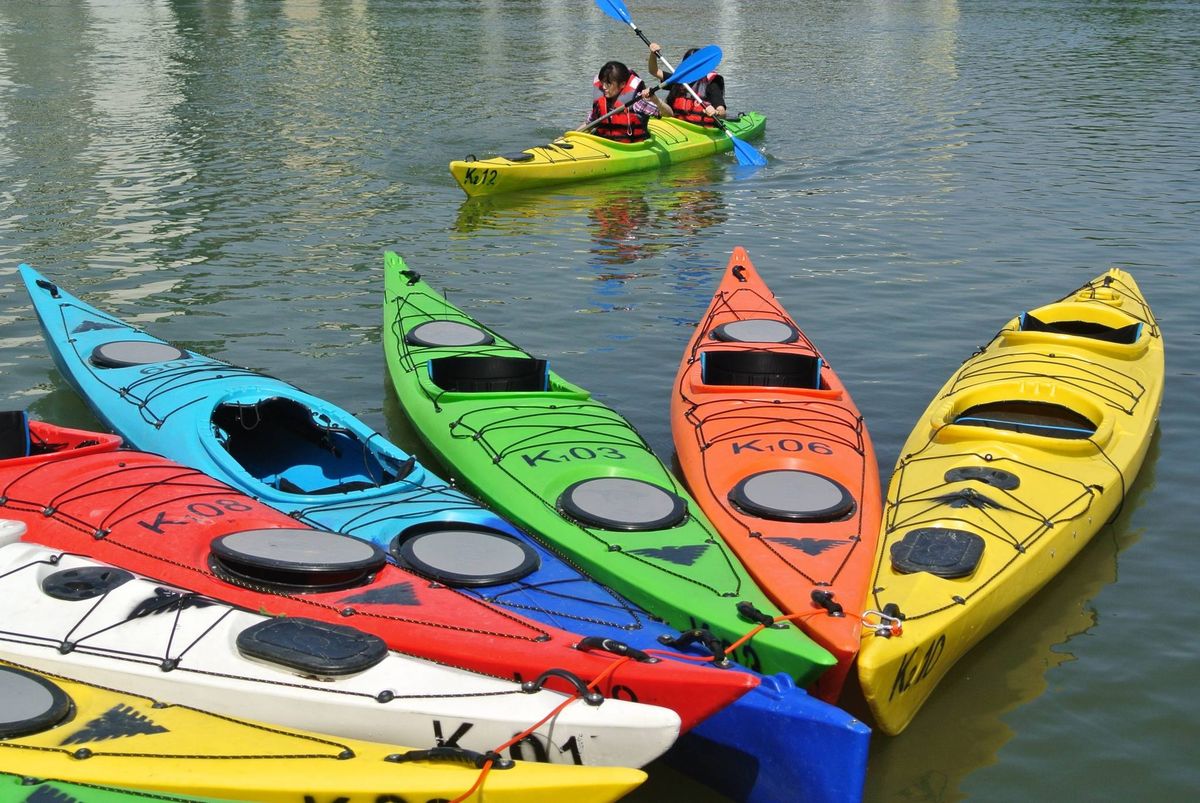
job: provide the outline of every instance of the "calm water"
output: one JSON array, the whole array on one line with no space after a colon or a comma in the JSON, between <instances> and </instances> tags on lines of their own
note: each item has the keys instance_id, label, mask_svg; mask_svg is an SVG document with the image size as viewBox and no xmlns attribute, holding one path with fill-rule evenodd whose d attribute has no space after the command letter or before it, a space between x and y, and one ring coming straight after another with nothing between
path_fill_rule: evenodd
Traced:
<instances>
[{"instance_id":1,"label":"calm water","mask_svg":"<svg viewBox=\"0 0 1200 803\"><path fill-rule=\"evenodd\" d=\"M720 43L731 109L759 109L768 116L767 167L747 176L728 157L636 178L496 201L465 202L445 164L468 153L509 152L546 140L583 119L596 67L613 56L644 65L640 41L585 0L170 2L166 0L9 0L0 9L0 401L65 424L95 423L54 372L13 269L26 260L86 298L175 342L272 373L329 398L412 446L387 380L380 344L382 251L393 248L464 306L627 414L663 456L669 458L668 389L680 354L733 245L742 245L810 336L826 351L867 416L886 478L909 429L947 375L1014 313L1061 296L1113 264L1133 271L1157 313L1168 345L1168 380L1159 434L1123 514L1051 585L961 663L902 737L875 737L867 794L871 800L1083 798L1182 799L1199 789L1196 570L1200 565L1197 382L1200 138L1200 5L1190 2L919 2L627 0L636 22L675 57L691 44ZM706 798L674 773L655 767L640 800Z\"/></svg>"}]
</instances>

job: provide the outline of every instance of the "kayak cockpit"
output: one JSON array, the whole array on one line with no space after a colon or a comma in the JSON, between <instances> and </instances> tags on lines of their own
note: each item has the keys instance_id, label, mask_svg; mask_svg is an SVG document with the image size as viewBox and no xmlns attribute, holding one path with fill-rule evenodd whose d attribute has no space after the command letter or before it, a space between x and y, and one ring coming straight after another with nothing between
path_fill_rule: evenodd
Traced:
<instances>
[{"instance_id":1,"label":"kayak cockpit","mask_svg":"<svg viewBox=\"0 0 1200 803\"><path fill-rule=\"evenodd\" d=\"M482 394L487 393L506 395L522 393L553 394L582 401L591 395L549 370L547 360L525 356L451 356L433 359L428 362L428 382L440 393Z\"/></svg>"},{"instance_id":2,"label":"kayak cockpit","mask_svg":"<svg viewBox=\"0 0 1200 803\"><path fill-rule=\"evenodd\" d=\"M225 450L243 469L260 482L285 493L315 495L337 494L381 487L405 478L416 464L414 459L388 453L381 448L382 439L362 438L352 429L294 399L273 397L248 402L226 401L216 406L211 418L214 435Z\"/></svg>"}]
</instances>

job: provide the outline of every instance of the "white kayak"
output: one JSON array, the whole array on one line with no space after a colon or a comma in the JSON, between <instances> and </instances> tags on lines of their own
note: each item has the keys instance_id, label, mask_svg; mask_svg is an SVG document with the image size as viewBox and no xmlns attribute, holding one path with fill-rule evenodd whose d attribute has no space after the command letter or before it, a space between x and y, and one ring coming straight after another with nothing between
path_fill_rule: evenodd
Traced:
<instances>
[{"instance_id":1,"label":"white kayak","mask_svg":"<svg viewBox=\"0 0 1200 803\"><path fill-rule=\"evenodd\" d=\"M388 651L380 638L346 626L295 618L273 618L242 610L87 559L25 542L13 542L22 528L0 523L0 567L0 657L51 672L221 714L351 738L408 745L457 747L482 753L496 749L552 712L567 696L547 689L526 694L519 684ZM666 751L677 737L681 719L670 709L609 698L593 705L580 698L503 753L513 758L568 764L640 767Z\"/></svg>"}]
</instances>

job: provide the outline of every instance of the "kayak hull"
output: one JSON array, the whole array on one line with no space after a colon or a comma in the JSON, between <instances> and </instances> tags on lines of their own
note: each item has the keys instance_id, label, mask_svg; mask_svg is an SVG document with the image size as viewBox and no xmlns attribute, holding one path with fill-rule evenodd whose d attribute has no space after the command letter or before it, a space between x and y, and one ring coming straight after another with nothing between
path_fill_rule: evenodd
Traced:
<instances>
[{"instance_id":1,"label":"kayak hull","mask_svg":"<svg viewBox=\"0 0 1200 803\"><path fill-rule=\"evenodd\" d=\"M0 655L38 669L225 714L345 737L400 744L418 744L452 738L459 746L485 753L544 718L565 701L564 695L546 691L525 694L517 684L385 651L380 641L345 626L328 627L307 619L284 623L116 570L92 560L27 543L0 545L0 615L8 624ZM573 702L507 754L513 758L536 756L548 762L602 766L643 766L668 749L678 735L679 716L670 710L608 699L598 706ZM268 647L282 644L290 651L279 656ZM328 660L330 654L351 658ZM310 646L324 643L327 651Z\"/></svg>"},{"instance_id":2,"label":"kayak hull","mask_svg":"<svg viewBox=\"0 0 1200 803\"><path fill-rule=\"evenodd\" d=\"M495 536L510 549L520 540L538 568L534 575L466 587L440 574L436 583L390 563L387 573L430 599L417 610L407 610L386 626L389 645L403 652L502 677L536 678L549 668L567 669L588 681L621 658L609 652L572 649L585 636L616 637L650 627L647 615L534 544L523 533L432 473L346 411L279 380L188 351L173 355L170 345L90 306L23 265L21 270L57 366L99 417L136 447L167 455L231 485L290 515L270 514L294 527L297 522L371 543L406 567L404 544L437 528ZM606 695L614 688L627 699L675 709L685 730L751 689L758 680L748 675L715 671L691 663L627 661L603 682ZM114 343L131 344L169 358L143 366L98 366L96 353ZM206 572L209 536L199 532L179 535L189 562ZM233 593L229 585L210 575L206 581L222 593ZM312 595L296 595L297 611L307 609ZM167 579L153 565L138 569L160 579ZM537 611L546 624L533 624L525 614ZM432 617L438 622L432 629L417 621Z\"/></svg>"},{"instance_id":3,"label":"kayak hull","mask_svg":"<svg viewBox=\"0 0 1200 803\"><path fill-rule=\"evenodd\" d=\"M894 734L903 730L954 663L1060 571L1118 511L1145 457L1161 406L1164 366L1162 334L1133 277L1114 268L1061 300L1023 314L1006 324L989 344L965 362L938 393L904 445L889 486L871 596L874 607L903 617L901 633L865 636L857 665L865 698L882 730Z\"/></svg>"},{"instance_id":4,"label":"kayak hull","mask_svg":"<svg viewBox=\"0 0 1200 803\"><path fill-rule=\"evenodd\" d=\"M544 365L448 303L390 252L385 265L385 353L398 398L417 431L457 479L496 509L588 573L683 632L704 628L727 646L749 633L754 625L737 605L747 601L766 616L778 615L673 476L622 416L596 401L587 392L546 370ZM787 672L805 686L834 663L833 658L796 629L767 628L733 651L733 658L755 672ZM543 372L530 383L525 374L512 381L455 377L455 371L509 372ZM425 331L466 333L475 344L451 345L430 342ZM633 522L623 520L624 515L642 516Z\"/></svg>"},{"instance_id":5,"label":"kayak hull","mask_svg":"<svg viewBox=\"0 0 1200 803\"><path fill-rule=\"evenodd\" d=\"M771 599L815 640L837 657L838 666L823 675L815 686L822 699L836 701L857 653L881 514L877 460L863 418L837 374L778 302L743 250L736 247L709 305L683 355L671 401L671 424L679 465L693 495L723 538ZM764 484L778 482L776 490Z\"/></svg>"},{"instance_id":6,"label":"kayak hull","mask_svg":"<svg viewBox=\"0 0 1200 803\"><path fill-rule=\"evenodd\" d=\"M732 150L732 140L719 129L704 127L678 120L652 118L649 122L652 138L638 143L621 143L588 133L571 131L549 144L528 149L517 155L451 161L449 170L460 187L470 197L525 190L655 169ZM765 129L765 118L759 113L747 113L727 123L730 132L742 140L760 137Z\"/></svg>"},{"instance_id":7,"label":"kayak hull","mask_svg":"<svg viewBox=\"0 0 1200 803\"><path fill-rule=\"evenodd\" d=\"M30 689L37 698L25 697L25 709L37 707L37 714L20 723L18 734L0 741L0 768L38 778L55 778L82 784L129 787L211 797L287 803L308 799L338 799L351 803L371 803L390 795L422 800L455 797L470 788L480 772L461 762L395 761L410 749L359 740L338 739L225 716L42 672L1 660L0 669L7 689ZM483 799L500 801L615 800L642 782L646 776L639 769L568 767L519 762L512 769L490 772L484 784Z\"/></svg>"}]
</instances>

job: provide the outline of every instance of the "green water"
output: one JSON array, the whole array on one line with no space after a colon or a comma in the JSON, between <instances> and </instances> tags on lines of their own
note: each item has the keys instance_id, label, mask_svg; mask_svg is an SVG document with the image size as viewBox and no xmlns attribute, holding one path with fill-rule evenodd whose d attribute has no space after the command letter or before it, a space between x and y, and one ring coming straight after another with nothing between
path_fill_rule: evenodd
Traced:
<instances>
[{"instance_id":1,"label":"green water","mask_svg":"<svg viewBox=\"0 0 1200 803\"><path fill-rule=\"evenodd\" d=\"M67 425L96 423L53 371L14 268L25 260L89 300L172 341L277 375L328 398L412 446L386 376L380 342L383 250L393 249L460 304L629 416L664 458L672 454L666 404L676 364L733 245L742 245L810 337L826 352L867 417L886 478L909 429L947 375L1014 313L1059 297L1114 264L1133 272L1157 313L1167 342L1167 385L1159 435L1123 512L1055 582L959 664L904 735L873 739L868 800L1183 799L1200 787L1194 682L1200 616L1193 605L1200 548L1196 535L1200 308L1190 282L1200 265L1196 193L1200 121L1200 5L1192 2L683 2L628 2L637 23L675 57L692 44L720 43L730 108L765 112L767 168L745 174L729 156L618 181L470 202L448 177L448 160L542 143L584 119L594 72L609 57L644 64L641 42L586 1L476 2L47 0L0 3L0 400ZM657 765L637 800L706 800L705 791Z\"/></svg>"}]
</instances>

